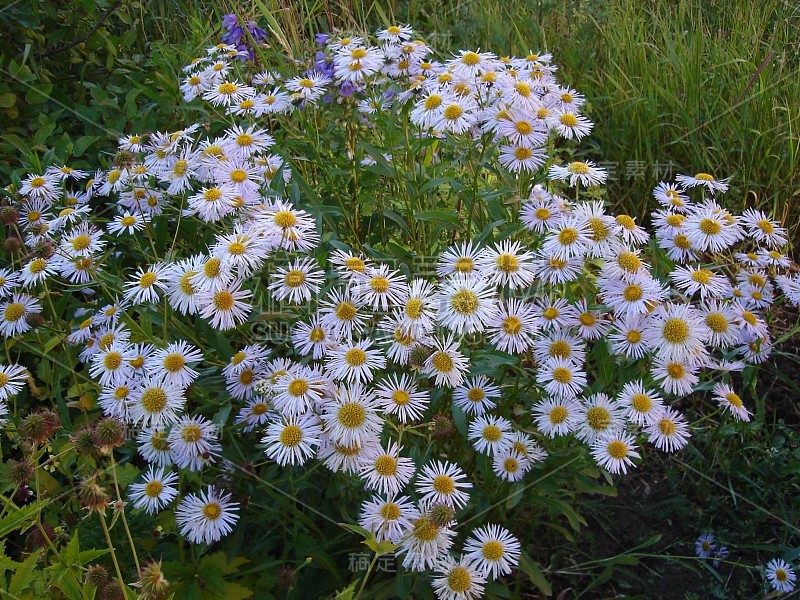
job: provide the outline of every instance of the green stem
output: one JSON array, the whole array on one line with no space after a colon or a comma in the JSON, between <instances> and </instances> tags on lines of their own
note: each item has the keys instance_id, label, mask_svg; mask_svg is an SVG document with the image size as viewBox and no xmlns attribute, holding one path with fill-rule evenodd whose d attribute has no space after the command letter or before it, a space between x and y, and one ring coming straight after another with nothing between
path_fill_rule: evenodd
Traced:
<instances>
[{"instance_id":1,"label":"green stem","mask_svg":"<svg viewBox=\"0 0 800 600\"><path fill-rule=\"evenodd\" d=\"M119 582L124 592L126 586L124 582L111 538L104 514L102 512L98 512L103 530L112 559Z\"/></svg>"},{"instance_id":2,"label":"green stem","mask_svg":"<svg viewBox=\"0 0 800 600\"><path fill-rule=\"evenodd\" d=\"M373 569L380 555L376 552L365 574L356 597L355 595L355 600L359 600L361 597L366 585L367 580Z\"/></svg>"}]
</instances>

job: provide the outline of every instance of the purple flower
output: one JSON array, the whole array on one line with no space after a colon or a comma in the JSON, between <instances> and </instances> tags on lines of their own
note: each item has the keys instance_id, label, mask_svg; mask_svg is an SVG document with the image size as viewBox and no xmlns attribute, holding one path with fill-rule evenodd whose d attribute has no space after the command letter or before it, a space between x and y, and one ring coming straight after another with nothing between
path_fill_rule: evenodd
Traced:
<instances>
[{"instance_id":1,"label":"purple flower","mask_svg":"<svg viewBox=\"0 0 800 600\"><path fill-rule=\"evenodd\" d=\"M259 43L263 41L267 38L267 34L265 30L257 26L257 22L251 21L245 23L243 28L236 14L228 14L223 16L222 22L224 31L221 39L222 43L235 46L241 52L246 52L251 61L254 57L254 51L250 46L252 42ZM245 27L250 35L245 35ZM244 60L244 57L240 56L239 60Z\"/></svg>"},{"instance_id":2,"label":"purple flower","mask_svg":"<svg viewBox=\"0 0 800 600\"><path fill-rule=\"evenodd\" d=\"M328 41L330 38L330 34L320 32L315 35L315 42L319 45L326 45Z\"/></svg>"}]
</instances>

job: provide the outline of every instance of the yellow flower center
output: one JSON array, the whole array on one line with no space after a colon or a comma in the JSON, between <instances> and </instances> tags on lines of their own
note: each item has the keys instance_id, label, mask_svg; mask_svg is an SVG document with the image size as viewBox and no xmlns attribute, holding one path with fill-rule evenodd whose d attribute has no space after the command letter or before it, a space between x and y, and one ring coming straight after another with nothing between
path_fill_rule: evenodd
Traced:
<instances>
[{"instance_id":1,"label":"yellow flower center","mask_svg":"<svg viewBox=\"0 0 800 600\"><path fill-rule=\"evenodd\" d=\"M514 316L510 316L505 318L502 324L503 329L507 334L512 335L518 335L522 328L522 323L520 319Z\"/></svg>"},{"instance_id":2,"label":"yellow flower center","mask_svg":"<svg viewBox=\"0 0 800 600\"><path fill-rule=\"evenodd\" d=\"M474 52L470 51L465 53L462 57L462 62L469 66L474 66L480 63L480 56Z\"/></svg>"},{"instance_id":3,"label":"yellow flower center","mask_svg":"<svg viewBox=\"0 0 800 600\"><path fill-rule=\"evenodd\" d=\"M559 243L564 246L568 246L576 242L579 236L578 231L570 227L566 227L559 232L558 239Z\"/></svg>"},{"instance_id":4,"label":"yellow flower center","mask_svg":"<svg viewBox=\"0 0 800 600\"><path fill-rule=\"evenodd\" d=\"M294 397L300 397L306 394L309 388L307 381L303 379L295 379L289 384L287 389L289 394Z\"/></svg>"},{"instance_id":5,"label":"yellow flower center","mask_svg":"<svg viewBox=\"0 0 800 600\"><path fill-rule=\"evenodd\" d=\"M451 104L445 108L444 113L444 117L449 120L456 120L461 117L464 111L460 105L456 104Z\"/></svg>"},{"instance_id":6,"label":"yellow flower center","mask_svg":"<svg viewBox=\"0 0 800 600\"><path fill-rule=\"evenodd\" d=\"M213 521L221 517L222 511L222 507L218 503L214 502L210 502L204 506L203 511L203 515L208 519Z\"/></svg>"},{"instance_id":7,"label":"yellow flower center","mask_svg":"<svg viewBox=\"0 0 800 600\"><path fill-rule=\"evenodd\" d=\"M189 165L187 161L183 159L179 159L173 167L173 173L178 176L184 175L188 170Z\"/></svg>"},{"instance_id":8,"label":"yellow flower center","mask_svg":"<svg viewBox=\"0 0 800 600\"><path fill-rule=\"evenodd\" d=\"M344 321L349 321L355 318L357 313L356 307L352 303L344 301L338 304L336 308L335 313L338 319Z\"/></svg>"},{"instance_id":9,"label":"yellow flower center","mask_svg":"<svg viewBox=\"0 0 800 600\"><path fill-rule=\"evenodd\" d=\"M465 257L460 257L455 263L454 267L455 271L463 273L468 273L473 271L474 267L474 262L471 258Z\"/></svg>"},{"instance_id":10,"label":"yellow flower center","mask_svg":"<svg viewBox=\"0 0 800 600\"><path fill-rule=\"evenodd\" d=\"M437 476L434 480L433 485L434 489L440 494L448 495L452 494L455 489L455 484L454 480L450 477L442 474Z\"/></svg>"},{"instance_id":11,"label":"yellow flower center","mask_svg":"<svg viewBox=\"0 0 800 600\"><path fill-rule=\"evenodd\" d=\"M493 425L486 425L483 430L482 435L484 439L490 442L496 442L500 440L502 436L502 432L497 426Z\"/></svg>"},{"instance_id":12,"label":"yellow flower center","mask_svg":"<svg viewBox=\"0 0 800 600\"><path fill-rule=\"evenodd\" d=\"M218 88L218 92L223 95L228 96L232 95L236 93L238 88L234 83L224 82Z\"/></svg>"},{"instance_id":13,"label":"yellow flower center","mask_svg":"<svg viewBox=\"0 0 800 600\"><path fill-rule=\"evenodd\" d=\"M117 369L121 366L122 362L122 356L119 352L113 351L107 353L104 358L103 361L105 368L112 371Z\"/></svg>"},{"instance_id":14,"label":"yellow flower center","mask_svg":"<svg viewBox=\"0 0 800 600\"><path fill-rule=\"evenodd\" d=\"M275 214L274 219L274 223L280 227L284 228L288 228L294 226L297 220L297 218L292 212L288 211L280 211Z\"/></svg>"},{"instance_id":15,"label":"yellow flower center","mask_svg":"<svg viewBox=\"0 0 800 600\"><path fill-rule=\"evenodd\" d=\"M504 547L499 541L491 540L484 543L482 549L482 553L485 558L490 561L498 561L504 554Z\"/></svg>"},{"instance_id":16,"label":"yellow flower center","mask_svg":"<svg viewBox=\"0 0 800 600\"><path fill-rule=\"evenodd\" d=\"M453 369L454 365L452 358L446 353L441 351L438 351L433 355L432 360L432 364L439 372L446 373L450 372Z\"/></svg>"},{"instance_id":17,"label":"yellow flower center","mask_svg":"<svg viewBox=\"0 0 800 600\"><path fill-rule=\"evenodd\" d=\"M710 271L702 269L697 270L692 272L691 277L694 281L703 285L709 285L714 274Z\"/></svg>"},{"instance_id":18,"label":"yellow flower center","mask_svg":"<svg viewBox=\"0 0 800 600\"><path fill-rule=\"evenodd\" d=\"M142 395L141 404L147 412L153 414L161 412L167 405L167 394L160 388L148 388Z\"/></svg>"},{"instance_id":19,"label":"yellow flower center","mask_svg":"<svg viewBox=\"0 0 800 600\"><path fill-rule=\"evenodd\" d=\"M559 311L554 307L547 307L543 312L543 317L548 320L553 320L559 317Z\"/></svg>"},{"instance_id":20,"label":"yellow flower center","mask_svg":"<svg viewBox=\"0 0 800 600\"><path fill-rule=\"evenodd\" d=\"M438 94L431 94L424 100L424 108L429 111L437 108L441 105L443 101L442 97Z\"/></svg>"},{"instance_id":21,"label":"yellow flower center","mask_svg":"<svg viewBox=\"0 0 800 600\"><path fill-rule=\"evenodd\" d=\"M719 221L711 218L703 218L699 223L699 228L702 233L709 235L715 235L720 233L722 226Z\"/></svg>"},{"instance_id":22,"label":"yellow flower center","mask_svg":"<svg viewBox=\"0 0 800 600\"><path fill-rule=\"evenodd\" d=\"M171 373L175 373L183 369L186 363L185 358L181 354L177 353L169 353L164 359L163 363L164 367L167 371Z\"/></svg>"},{"instance_id":23,"label":"yellow flower center","mask_svg":"<svg viewBox=\"0 0 800 600\"><path fill-rule=\"evenodd\" d=\"M285 282L286 286L293 288L299 287L305 282L306 278L305 273L301 270L296 269L292 269L287 272L285 276Z\"/></svg>"},{"instance_id":24,"label":"yellow flower center","mask_svg":"<svg viewBox=\"0 0 800 600\"><path fill-rule=\"evenodd\" d=\"M585 175L590 172L590 168L587 163L581 162L573 162L568 165L567 169L570 173L578 175Z\"/></svg>"},{"instance_id":25,"label":"yellow flower center","mask_svg":"<svg viewBox=\"0 0 800 600\"><path fill-rule=\"evenodd\" d=\"M667 320L663 328L663 336L666 341L675 344L683 343L689 336L690 330L689 325L682 319L674 317Z\"/></svg>"},{"instance_id":26,"label":"yellow flower center","mask_svg":"<svg viewBox=\"0 0 800 600\"><path fill-rule=\"evenodd\" d=\"M636 344L641 341L641 332L637 330L630 330L626 335L626 339L629 343Z\"/></svg>"},{"instance_id":27,"label":"yellow flower center","mask_svg":"<svg viewBox=\"0 0 800 600\"><path fill-rule=\"evenodd\" d=\"M634 302L640 300L643 296L643 290L640 285L635 284L631 284L625 287L623 292L623 296L627 302Z\"/></svg>"},{"instance_id":28,"label":"yellow flower center","mask_svg":"<svg viewBox=\"0 0 800 600\"><path fill-rule=\"evenodd\" d=\"M524 82L519 81L514 84L514 88L517 93L521 96L526 98L530 96L532 92L531 86Z\"/></svg>"},{"instance_id":29,"label":"yellow flower center","mask_svg":"<svg viewBox=\"0 0 800 600\"><path fill-rule=\"evenodd\" d=\"M390 282L386 277L382 276L375 276L370 279L369 285L370 284L371 289L378 293L384 293L388 291L390 286Z\"/></svg>"},{"instance_id":30,"label":"yellow flower center","mask_svg":"<svg viewBox=\"0 0 800 600\"><path fill-rule=\"evenodd\" d=\"M150 287L156 282L157 278L157 274L155 272L149 271L142 274L139 281L139 287L145 289Z\"/></svg>"},{"instance_id":31,"label":"yellow flower center","mask_svg":"<svg viewBox=\"0 0 800 600\"><path fill-rule=\"evenodd\" d=\"M641 393L639 393L634 395L631 399L631 405L637 412L644 413L648 412L652 407L652 401L648 395Z\"/></svg>"},{"instance_id":32,"label":"yellow flower center","mask_svg":"<svg viewBox=\"0 0 800 600\"><path fill-rule=\"evenodd\" d=\"M670 378L675 379L682 379L685 374L685 370L683 366L679 363L669 363L667 366L667 372Z\"/></svg>"},{"instance_id":33,"label":"yellow flower center","mask_svg":"<svg viewBox=\"0 0 800 600\"><path fill-rule=\"evenodd\" d=\"M460 594L464 594L470 589L472 581L471 575L467 569L463 567L457 566L452 569L448 575L448 587L455 593Z\"/></svg>"},{"instance_id":34,"label":"yellow flower center","mask_svg":"<svg viewBox=\"0 0 800 600\"><path fill-rule=\"evenodd\" d=\"M413 522L413 535L422 542L432 542L437 536L440 528L431 520L425 517L421 517Z\"/></svg>"},{"instance_id":35,"label":"yellow flower center","mask_svg":"<svg viewBox=\"0 0 800 600\"><path fill-rule=\"evenodd\" d=\"M723 333L727 331L729 327L729 323L725 316L720 313L712 313L706 316L705 321L706 325L713 331L716 333Z\"/></svg>"},{"instance_id":36,"label":"yellow flower center","mask_svg":"<svg viewBox=\"0 0 800 600\"><path fill-rule=\"evenodd\" d=\"M687 250L691 248L691 243L688 237L682 234L675 235L673 242L676 247L683 250Z\"/></svg>"},{"instance_id":37,"label":"yellow flower center","mask_svg":"<svg viewBox=\"0 0 800 600\"><path fill-rule=\"evenodd\" d=\"M560 357L565 359L570 357L572 353L572 350L568 342L564 340L556 340L550 345L549 350L549 355L552 357Z\"/></svg>"},{"instance_id":38,"label":"yellow flower center","mask_svg":"<svg viewBox=\"0 0 800 600\"><path fill-rule=\"evenodd\" d=\"M464 315L470 315L475 313L479 305L479 300L477 296L473 291L467 289L463 289L454 293L450 300L450 303L453 309L457 312Z\"/></svg>"},{"instance_id":39,"label":"yellow flower center","mask_svg":"<svg viewBox=\"0 0 800 600\"><path fill-rule=\"evenodd\" d=\"M31 261L29 265L29 271L33 274L38 274L45 270L47 263L44 259L38 258Z\"/></svg>"},{"instance_id":40,"label":"yellow flower center","mask_svg":"<svg viewBox=\"0 0 800 600\"><path fill-rule=\"evenodd\" d=\"M568 417L568 413L567 409L562 406L556 406L550 411L549 415L549 419L552 424L557 425L563 423Z\"/></svg>"},{"instance_id":41,"label":"yellow flower center","mask_svg":"<svg viewBox=\"0 0 800 600\"><path fill-rule=\"evenodd\" d=\"M400 515L400 509L397 504L392 502L388 502L381 507L381 515L384 520L391 521L396 520Z\"/></svg>"},{"instance_id":42,"label":"yellow flower center","mask_svg":"<svg viewBox=\"0 0 800 600\"><path fill-rule=\"evenodd\" d=\"M222 290L214 295L213 302L216 308L223 311L228 311L232 309L235 303L235 298L230 292L226 290Z\"/></svg>"},{"instance_id":43,"label":"yellow flower center","mask_svg":"<svg viewBox=\"0 0 800 600\"><path fill-rule=\"evenodd\" d=\"M317 343L322 342L325 338L325 333L323 329L318 327L315 327L310 330L309 334L309 338L313 343Z\"/></svg>"},{"instance_id":44,"label":"yellow flower center","mask_svg":"<svg viewBox=\"0 0 800 600\"><path fill-rule=\"evenodd\" d=\"M184 441L191 443L197 442L202 436L202 431L199 426L192 424L183 427L181 432L181 436Z\"/></svg>"},{"instance_id":45,"label":"yellow flower center","mask_svg":"<svg viewBox=\"0 0 800 600\"><path fill-rule=\"evenodd\" d=\"M595 325L596 321L595 317L592 313L588 312L584 312L579 315L579 319L582 325L589 327Z\"/></svg>"},{"instance_id":46,"label":"yellow flower center","mask_svg":"<svg viewBox=\"0 0 800 600\"><path fill-rule=\"evenodd\" d=\"M710 182L710 181L714 181L714 177L711 175L707 173L697 173L694 178L698 180Z\"/></svg>"},{"instance_id":47,"label":"yellow flower center","mask_svg":"<svg viewBox=\"0 0 800 600\"><path fill-rule=\"evenodd\" d=\"M367 360L367 355L365 351L359 348L352 348L345 353L345 360L350 366L357 367L363 365Z\"/></svg>"},{"instance_id":48,"label":"yellow flower center","mask_svg":"<svg viewBox=\"0 0 800 600\"><path fill-rule=\"evenodd\" d=\"M480 402L486 397L485 393L483 389L479 387L473 387L467 392L467 397L470 401L475 403Z\"/></svg>"},{"instance_id":49,"label":"yellow flower center","mask_svg":"<svg viewBox=\"0 0 800 600\"><path fill-rule=\"evenodd\" d=\"M558 367L553 370L553 379L559 383L564 384L570 383L573 377L572 373L569 368L563 367Z\"/></svg>"},{"instance_id":50,"label":"yellow flower center","mask_svg":"<svg viewBox=\"0 0 800 600\"><path fill-rule=\"evenodd\" d=\"M236 183L241 183L245 181L248 177L247 172L241 169L236 169L230 172L230 176L231 180Z\"/></svg>"},{"instance_id":51,"label":"yellow flower center","mask_svg":"<svg viewBox=\"0 0 800 600\"><path fill-rule=\"evenodd\" d=\"M628 449L627 445L623 442L619 440L614 440L608 444L607 448L609 455L618 460L622 460L626 457L628 453Z\"/></svg>"},{"instance_id":52,"label":"yellow flower center","mask_svg":"<svg viewBox=\"0 0 800 600\"><path fill-rule=\"evenodd\" d=\"M410 401L410 395L406 391L402 390L395 390L392 395L392 401L396 404L402 406L407 405Z\"/></svg>"},{"instance_id":53,"label":"yellow flower center","mask_svg":"<svg viewBox=\"0 0 800 600\"><path fill-rule=\"evenodd\" d=\"M567 127L574 127L578 124L578 120L572 113L566 113L560 116L560 123Z\"/></svg>"},{"instance_id":54,"label":"yellow flower center","mask_svg":"<svg viewBox=\"0 0 800 600\"><path fill-rule=\"evenodd\" d=\"M424 305L421 299L417 298L410 298L407 302L405 306L405 312L408 317L413 320L419 319L423 313Z\"/></svg>"},{"instance_id":55,"label":"yellow flower center","mask_svg":"<svg viewBox=\"0 0 800 600\"><path fill-rule=\"evenodd\" d=\"M551 211L546 208L541 207L534 212L536 219L543 221L550 219L552 215Z\"/></svg>"},{"instance_id":56,"label":"yellow flower center","mask_svg":"<svg viewBox=\"0 0 800 600\"><path fill-rule=\"evenodd\" d=\"M596 431L603 431L607 429L611 423L611 416L607 409L599 406L593 406L587 412L587 422L592 429Z\"/></svg>"},{"instance_id":57,"label":"yellow flower center","mask_svg":"<svg viewBox=\"0 0 800 600\"><path fill-rule=\"evenodd\" d=\"M737 408L742 408L743 404L741 399L736 393L730 392L725 395L725 399L732 405Z\"/></svg>"},{"instance_id":58,"label":"yellow flower center","mask_svg":"<svg viewBox=\"0 0 800 600\"><path fill-rule=\"evenodd\" d=\"M163 484L158 481L154 480L147 483L144 490L145 494L146 495L151 498L156 498L160 495L164 488Z\"/></svg>"},{"instance_id":59,"label":"yellow flower center","mask_svg":"<svg viewBox=\"0 0 800 600\"><path fill-rule=\"evenodd\" d=\"M668 225L674 227L681 227L686 217L680 214L672 214L667 216L665 220Z\"/></svg>"},{"instance_id":60,"label":"yellow flower center","mask_svg":"<svg viewBox=\"0 0 800 600\"><path fill-rule=\"evenodd\" d=\"M129 215L122 218L120 222L123 227L129 227L135 225L137 221L135 217Z\"/></svg>"},{"instance_id":61,"label":"yellow flower center","mask_svg":"<svg viewBox=\"0 0 800 600\"><path fill-rule=\"evenodd\" d=\"M204 265L203 270L206 277L210 278L214 278L220 275L222 263L221 259L215 257L208 260Z\"/></svg>"},{"instance_id":62,"label":"yellow flower center","mask_svg":"<svg viewBox=\"0 0 800 600\"><path fill-rule=\"evenodd\" d=\"M237 136L236 141L237 145L246 147L251 146L254 142L254 137L247 133L242 133Z\"/></svg>"},{"instance_id":63,"label":"yellow flower center","mask_svg":"<svg viewBox=\"0 0 800 600\"><path fill-rule=\"evenodd\" d=\"M670 436L674 435L676 431L676 427L675 422L667 418L663 418L659 421L658 426L660 432L666 436Z\"/></svg>"},{"instance_id":64,"label":"yellow flower center","mask_svg":"<svg viewBox=\"0 0 800 600\"><path fill-rule=\"evenodd\" d=\"M353 402L349 402L340 407L337 414L339 422L346 428L352 429L360 427L366 419L366 410L360 404Z\"/></svg>"}]
</instances>

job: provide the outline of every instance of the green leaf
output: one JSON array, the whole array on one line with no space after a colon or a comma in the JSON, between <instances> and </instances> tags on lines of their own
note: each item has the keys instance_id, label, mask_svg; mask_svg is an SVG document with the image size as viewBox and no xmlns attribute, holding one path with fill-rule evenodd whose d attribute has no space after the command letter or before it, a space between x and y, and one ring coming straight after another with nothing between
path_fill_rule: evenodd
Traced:
<instances>
[{"instance_id":1,"label":"green leaf","mask_svg":"<svg viewBox=\"0 0 800 600\"><path fill-rule=\"evenodd\" d=\"M552 596L552 587L544 576L538 563L531 558L524 552L520 556L519 566L522 571L527 574L533 584L538 588L540 592L546 596Z\"/></svg>"},{"instance_id":2,"label":"green leaf","mask_svg":"<svg viewBox=\"0 0 800 600\"><path fill-rule=\"evenodd\" d=\"M20 508L12 509L0 522L0 540L17 530L24 529L26 522L35 516L39 508L39 503L35 502Z\"/></svg>"},{"instance_id":3,"label":"green leaf","mask_svg":"<svg viewBox=\"0 0 800 600\"><path fill-rule=\"evenodd\" d=\"M451 229L458 229L461 225L459 219L454 213L443 210L431 210L415 214L417 220L424 221L429 221L437 223Z\"/></svg>"},{"instance_id":4,"label":"green leaf","mask_svg":"<svg viewBox=\"0 0 800 600\"><path fill-rule=\"evenodd\" d=\"M45 102L49 99L53 88L53 84L45 83L40 83L29 88L26 93L25 99L28 104L41 104Z\"/></svg>"},{"instance_id":5,"label":"green leaf","mask_svg":"<svg viewBox=\"0 0 800 600\"><path fill-rule=\"evenodd\" d=\"M33 552L18 568L11 578L8 590L9 596L13 598L21 595L23 591L29 587L32 581L32 575L40 555L38 552Z\"/></svg>"},{"instance_id":6,"label":"green leaf","mask_svg":"<svg viewBox=\"0 0 800 600\"><path fill-rule=\"evenodd\" d=\"M16 101L16 94L12 93L4 93L0 95L0 108L9 108L15 105Z\"/></svg>"},{"instance_id":7,"label":"green leaf","mask_svg":"<svg viewBox=\"0 0 800 600\"><path fill-rule=\"evenodd\" d=\"M358 579L352 583L346 588L336 593L336 600L353 600L355 593L355 588L358 582Z\"/></svg>"},{"instance_id":8,"label":"green leaf","mask_svg":"<svg viewBox=\"0 0 800 600\"><path fill-rule=\"evenodd\" d=\"M72 153L74 157L80 157L85 153L89 146L95 143L101 139L101 136L86 135L80 137L74 142L73 147Z\"/></svg>"}]
</instances>

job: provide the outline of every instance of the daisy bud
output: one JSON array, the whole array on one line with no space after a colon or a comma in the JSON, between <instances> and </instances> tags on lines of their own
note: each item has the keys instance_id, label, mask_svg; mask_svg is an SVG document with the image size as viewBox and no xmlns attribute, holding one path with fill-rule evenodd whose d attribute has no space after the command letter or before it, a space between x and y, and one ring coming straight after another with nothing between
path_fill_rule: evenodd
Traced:
<instances>
[{"instance_id":1,"label":"daisy bud","mask_svg":"<svg viewBox=\"0 0 800 600\"><path fill-rule=\"evenodd\" d=\"M17 253L23 248L23 244L21 240L17 237L8 237L4 242L4 248L6 252L13 253Z\"/></svg>"},{"instance_id":2,"label":"daisy bud","mask_svg":"<svg viewBox=\"0 0 800 600\"><path fill-rule=\"evenodd\" d=\"M6 225L10 225L17 222L19 218L19 214L16 208L12 206L4 206L0 211L0 220Z\"/></svg>"},{"instance_id":3,"label":"daisy bud","mask_svg":"<svg viewBox=\"0 0 800 600\"><path fill-rule=\"evenodd\" d=\"M46 523L42 523L41 529L38 527L32 527L29 531L26 538L26 548L31 551L37 548L43 547L47 544L47 539L54 540L55 536L55 531L53 527Z\"/></svg>"},{"instance_id":4,"label":"daisy bud","mask_svg":"<svg viewBox=\"0 0 800 600\"><path fill-rule=\"evenodd\" d=\"M94 426L93 436L94 442L103 454L110 454L113 449L122 445L125 440L125 430L123 425L119 420L112 418L102 418Z\"/></svg>"},{"instance_id":5,"label":"daisy bud","mask_svg":"<svg viewBox=\"0 0 800 600\"><path fill-rule=\"evenodd\" d=\"M126 600L126 595L124 591L116 580L113 579L108 581L104 587L99 590L98 600Z\"/></svg>"},{"instance_id":6,"label":"daisy bud","mask_svg":"<svg viewBox=\"0 0 800 600\"><path fill-rule=\"evenodd\" d=\"M429 509L427 515L430 520L438 527L444 527L451 523L455 520L455 512L452 506L445 503L433 503Z\"/></svg>"},{"instance_id":7,"label":"daisy bud","mask_svg":"<svg viewBox=\"0 0 800 600\"><path fill-rule=\"evenodd\" d=\"M281 565L276 572L276 584L279 589L290 589L294 583L296 578L296 571L288 565Z\"/></svg>"},{"instance_id":8,"label":"daisy bud","mask_svg":"<svg viewBox=\"0 0 800 600\"><path fill-rule=\"evenodd\" d=\"M133 153L127 150L121 150L114 156L113 161L114 165L119 168L124 168L129 167L135 162L135 157Z\"/></svg>"},{"instance_id":9,"label":"daisy bud","mask_svg":"<svg viewBox=\"0 0 800 600\"><path fill-rule=\"evenodd\" d=\"M413 347L409 354L409 362L412 367L422 367L433 352L432 348L420 344Z\"/></svg>"},{"instance_id":10,"label":"daisy bud","mask_svg":"<svg viewBox=\"0 0 800 600\"><path fill-rule=\"evenodd\" d=\"M161 566L161 562L151 561L143 566L139 575L139 586L146 598L156 600L164 598L168 595L170 585L165 577Z\"/></svg>"},{"instance_id":11,"label":"daisy bud","mask_svg":"<svg viewBox=\"0 0 800 600\"><path fill-rule=\"evenodd\" d=\"M95 512L104 513L109 501L109 497L103 488L97 484L95 478L91 477L81 483L79 494L80 501L84 508L88 510L90 515Z\"/></svg>"},{"instance_id":12,"label":"daisy bud","mask_svg":"<svg viewBox=\"0 0 800 600\"><path fill-rule=\"evenodd\" d=\"M57 413L47 410L40 410L32 413L23 419L19 428L19 433L22 438L28 441L38 443L42 443L50 439L58 428L60 428L60 420Z\"/></svg>"},{"instance_id":13,"label":"daisy bud","mask_svg":"<svg viewBox=\"0 0 800 600\"><path fill-rule=\"evenodd\" d=\"M77 454L90 457L96 456L98 448L95 444L93 430L88 427L84 427L75 430L70 436L70 440L74 447Z\"/></svg>"},{"instance_id":14,"label":"daisy bud","mask_svg":"<svg viewBox=\"0 0 800 600\"><path fill-rule=\"evenodd\" d=\"M26 458L21 460L13 460L9 461L7 469L7 477L14 485L20 487L28 483L33 478L33 466Z\"/></svg>"},{"instance_id":15,"label":"daisy bud","mask_svg":"<svg viewBox=\"0 0 800 600\"><path fill-rule=\"evenodd\" d=\"M444 413L436 413L433 417L433 429L432 433L435 438L441 440L449 438L453 434L455 430L453 422L450 416Z\"/></svg>"},{"instance_id":16,"label":"daisy bud","mask_svg":"<svg viewBox=\"0 0 800 600\"><path fill-rule=\"evenodd\" d=\"M88 567L85 576L85 582L94 586L99 589L104 587L110 579L109 571L103 566L99 564L93 564Z\"/></svg>"}]
</instances>

